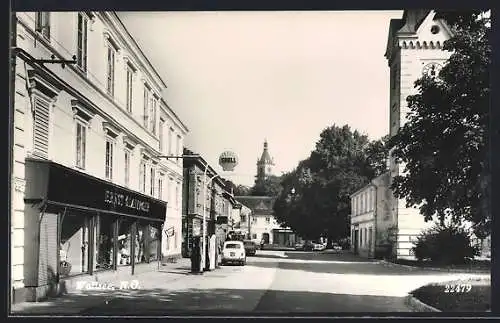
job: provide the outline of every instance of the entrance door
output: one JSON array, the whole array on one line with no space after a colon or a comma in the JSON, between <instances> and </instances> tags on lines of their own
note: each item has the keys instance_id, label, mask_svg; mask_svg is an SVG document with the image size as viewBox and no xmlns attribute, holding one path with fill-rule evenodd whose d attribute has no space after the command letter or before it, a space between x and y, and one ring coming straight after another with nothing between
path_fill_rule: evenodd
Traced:
<instances>
[{"instance_id":1,"label":"entrance door","mask_svg":"<svg viewBox=\"0 0 500 323\"><path fill-rule=\"evenodd\" d=\"M269 244L269 233L263 233L262 235L262 239L263 239L265 244Z\"/></svg>"},{"instance_id":2,"label":"entrance door","mask_svg":"<svg viewBox=\"0 0 500 323\"><path fill-rule=\"evenodd\" d=\"M359 245L359 231L357 228L354 232L354 242L353 240L354 246L354 254L358 255L359 251L358 249Z\"/></svg>"}]
</instances>

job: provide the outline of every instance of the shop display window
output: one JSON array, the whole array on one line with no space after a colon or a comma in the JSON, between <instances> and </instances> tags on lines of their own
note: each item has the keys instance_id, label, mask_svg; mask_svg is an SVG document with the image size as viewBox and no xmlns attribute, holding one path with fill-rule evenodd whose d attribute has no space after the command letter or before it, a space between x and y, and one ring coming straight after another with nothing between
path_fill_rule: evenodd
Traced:
<instances>
[{"instance_id":1,"label":"shop display window","mask_svg":"<svg viewBox=\"0 0 500 323\"><path fill-rule=\"evenodd\" d=\"M135 246L135 262L136 264L149 262L148 256L149 250L146 248L148 240L148 224L140 221L137 222L137 227L135 241L136 245Z\"/></svg>"},{"instance_id":2,"label":"shop display window","mask_svg":"<svg viewBox=\"0 0 500 323\"><path fill-rule=\"evenodd\" d=\"M159 226L155 226L151 225L149 227L149 261L155 261L159 260L159 256L158 254L161 243L160 236L160 231Z\"/></svg>"},{"instance_id":3,"label":"shop display window","mask_svg":"<svg viewBox=\"0 0 500 323\"><path fill-rule=\"evenodd\" d=\"M133 219L124 218L119 220L118 240L117 263L118 266L131 265L132 247L131 249L132 243L131 235L132 233L132 227L135 220Z\"/></svg>"},{"instance_id":4,"label":"shop display window","mask_svg":"<svg viewBox=\"0 0 500 323\"><path fill-rule=\"evenodd\" d=\"M89 242L90 234L90 217L75 211L68 211L61 215L60 244L60 274L62 277L75 275L89 272L89 258L90 246Z\"/></svg>"},{"instance_id":5,"label":"shop display window","mask_svg":"<svg viewBox=\"0 0 500 323\"><path fill-rule=\"evenodd\" d=\"M112 216L106 214L102 214L95 217L95 247L96 245L95 253L94 270L101 270L112 269L114 264L114 229L116 218Z\"/></svg>"}]
</instances>

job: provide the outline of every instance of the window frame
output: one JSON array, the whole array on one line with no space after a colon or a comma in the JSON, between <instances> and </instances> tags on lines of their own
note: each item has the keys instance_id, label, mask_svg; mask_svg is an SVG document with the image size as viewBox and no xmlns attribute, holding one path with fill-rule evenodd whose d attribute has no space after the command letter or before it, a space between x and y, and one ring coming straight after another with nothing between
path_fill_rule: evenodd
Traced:
<instances>
[{"instance_id":1,"label":"window frame","mask_svg":"<svg viewBox=\"0 0 500 323\"><path fill-rule=\"evenodd\" d=\"M86 73L88 68L88 40L89 24L90 20L87 14L78 11L77 16L77 27L76 50L76 65L81 71ZM81 20L81 25L82 29L80 32L80 18ZM81 40L81 46L79 45Z\"/></svg>"},{"instance_id":2,"label":"window frame","mask_svg":"<svg viewBox=\"0 0 500 323\"><path fill-rule=\"evenodd\" d=\"M173 136L175 135L175 131L173 127L169 127L168 144L168 151L169 155L173 155L173 144L172 139L173 141Z\"/></svg>"},{"instance_id":3,"label":"window frame","mask_svg":"<svg viewBox=\"0 0 500 323\"><path fill-rule=\"evenodd\" d=\"M130 149L125 148L124 151L124 185L127 187L131 186L130 185L130 171L131 157L132 153ZM128 159L128 163L127 161Z\"/></svg>"},{"instance_id":4,"label":"window frame","mask_svg":"<svg viewBox=\"0 0 500 323\"><path fill-rule=\"evenodd\" d=\"M142 158L139 165L139 191L143 193L146 193L146 189L147 171L147 161L143 158Z\"/></svg>"},{"instance_id":5,"label":"window frame","mask_svg":"<svg viewBox=\"0 0 500 323\"><path fill-rule=\"evenodd\" d=\"M182 139L180 134L177 134L176 139L176 153L179 157L180 156L182 155L181 148L181 141ZM179 164L181 161L180 157L179 159L176 159L176 163Z\"/></svg>"},{"instance_id":6,"label":"window frame","mask_svg":"<svg viewBox=\"0 0 500 323\"><path fill-rule=\"evenodd\" d=\"M106 44L106 93L114 98L115 92L115 85L116 57L118 50L112 43L109 39Z\"/></svg>"},{"instance_id":7,"label":"window frame","mask_svg":"<svg viewBox=\"0 0 500 323\"><path fill-rule=\"evenodd\" d=\"M150 174L150 185L149 190L150 196L154 197L155 195L156 189L155 191L156 181L156 169L154 165L151 165L149 170Z\"/></svg>"},{"instance_id":8,"label":"window frame","mask_svg":"<svg viewBox=\"0 0 500 323\"><path fill-rule=\"evenodd\" d=\"M164 178L164 174L160 172L160 173L158 177L158 184L157 193L158 199L162 200L163 198L163 192Z\"/></svg>"},{"instance_id":9,"label":"window frame","mask_svg":"<svg viewBox=\"0 0 500 323\"><path fill-rule=\"evenodd\" d=\"M32 127L32 154L38 157L47 158L49 157L51 136L51 126L52 112L51 101L48 97L41 95L37 94L33 96ZM46 144L46 151L42 151L38 149L36 142L37 136L47 137ZM46 129L41 129L39 119L43 119L43 115L45 113L47 114L46 123ZM45 111L41 111L42 107Z\"/></svg>"},{"instance_id":10,"label":"window frame","mask_svg":"<svg viewBox=\"0 0 500 323\"><path fill-rule=\"evenodd\" d=\"M41 35L45 39L49 41L50 41L51 35L50 36L51 28L50 30L51 24L51 13L46 11L38 11L40 12L35 12L35 31Z\"/></svg>"},{"instance_id":11,"label":"window frame","mask_svg":"<svg viewBox=\"0 0 500 323\"><path fill-rule=\"evenodd\" d=\"M105 179L113 182L113 178L114 154L115 141L112 137L106 136L105 143ZM109 154L109 160L108 157L108 152ZM109 147L109 152L108 150Z\"/></svg>"},{"instance_id":12,"label":"window frame","mask_svg":"<svg viewBox=\"0 0 500 323\"><path fill-rule=\"evenodd\" d=\"M148 130L154 135L156 135L156 129L157 109L158 101L156 97L152 92L151 95L149 105L149 123Z\"/></svg>"},{"instance_id":13,"label":"window frame","mask_svg":"<svg viewBox=\"0 0 500 323\"><path fill-rule=\"evenodd\" d=\"M164 140L164 136L165 120L164 119L160 117L158 131L158 135L160 152L164 153L164 147L165 143Z\"/></svg>"},{"instance_id":14,"label":"window frame","mask_svg":"<svg viewBox=\"0 0 500 323\"><path fill-rule=\"evenodd\" d=\"M87 142L87 138L88 122L81 118L75 115L75 166L79 169L86 170L86 161L87 153L86 155ZM78 131L80 127L83 132L83 137L80 135L82 139L79 142L78 135ZM80 148L80 153L78 152ZM79 158L80 155L81 161Z\"/></svg>"},{"instance_id":15,"label":"window frame","mask_svg":"<svg viewBox=\"0 0 500 323\"><path fill-rule=\"evenodd\" d=\"M131 65L130 63L126 63L126 110L129 114L133 112L133 96L134 98L133 92L134 78L135 70Z\"/></svg>"},{"instance_id":16,"label":"window frame","mask_svg":"<svg viewBox=\"0 0 500 323\"><path fill-rule=\"evenodd\" d=\"M148 129L149 121L149 104L151 93L151 89L147 83L144 83L144 87L143 100L144 100L143 105L143 120L142 125L147 129Z\"/></svg>"}]
</instances>

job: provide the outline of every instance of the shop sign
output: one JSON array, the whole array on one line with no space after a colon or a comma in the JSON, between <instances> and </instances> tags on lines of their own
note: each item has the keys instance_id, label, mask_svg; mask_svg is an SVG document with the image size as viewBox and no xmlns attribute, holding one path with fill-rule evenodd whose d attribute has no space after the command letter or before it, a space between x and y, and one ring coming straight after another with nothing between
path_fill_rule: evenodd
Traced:
<instances>
[{"instance_id":1,"label":"shop sign","mask_svg":"<svg viewBox=\"0 0 500 323\"><path fill-rule=\"evenodd\" d=\"M104 193L104 202L109 205L113 206L114 208L119 207L124 207L145 212L149 212L150 206L149 202L141 200L135 197L129 195L125 193L118 193L107 189Z\"/></svg>"},{"instance_id":2,"label":"shop sign","mask_svg":"<svg viewBox=\"0 0 500 323\"><path fill-rule=\"evenodd\" d=\"M225 171L233 171L236 165L237 166L238 164L238 158L236 154L234 152L230 151L225 151L220 155L219 160L219 164L223 169Z\"/></svg>"},{"instance_id":3,"label":"shop sign","mask_svg":"<svg viewBox=\"0 0 500 323\"><path fill-rule=\"evenodd\" d=\"M90 208L97 210L110 211L128 215L145 217L157 220L165 221L166 209L166 203L131 190L56 163L48 161L41 161L33 159L26 159L26 177L29 184L25 195L27 199L45 199L49 201Z\"/></svg>"}]
</instances>

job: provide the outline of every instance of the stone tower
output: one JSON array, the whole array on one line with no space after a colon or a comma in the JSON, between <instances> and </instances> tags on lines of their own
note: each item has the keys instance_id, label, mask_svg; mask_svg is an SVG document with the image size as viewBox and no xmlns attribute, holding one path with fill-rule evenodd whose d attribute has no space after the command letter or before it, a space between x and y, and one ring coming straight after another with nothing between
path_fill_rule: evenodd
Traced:
<instances>
[{"instance_id":1,"label":"stone tower","mask_svg":"<svg viewBox=\"0 0 500 323\"><path fill-rule=\"evenodd\" d=\"M256 182L262 181L263 180L267 177L273 174L274 161L272 157L270 155L268 149L268 144L266 139L264 143L263 151L261 157L257 161L257 169Z\"/></svg>"},{"instance_id":2,"label":"stone tower","mask_svg":"<svg viewBox=\"0 0 500 323\"><path fill-rule=\"evenodd\" d=\"M414 82L421 77L423 72L437 75L440 67L443 66L451 53L442 49L444 41L451 37L451 30L442 19L434 19L435 15L434 10L418 10L405 10L402 19L394 19L390 20L387 48L385 54L390 70L390 104L389 133L391 137L395 135L400 127L407 121L406 117L409 110L406 99L410 95L415 94ZM410 250L412 242L421 230L432 223L425 223L417 208L406 208L406 202L392 197L389 203L390 220L397 228L397 254L398 258L412 257ZM388 163L390 170L390 181L404 170L404 165L397 164L389 153Z\"/></svg>"}]
</instances>

